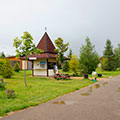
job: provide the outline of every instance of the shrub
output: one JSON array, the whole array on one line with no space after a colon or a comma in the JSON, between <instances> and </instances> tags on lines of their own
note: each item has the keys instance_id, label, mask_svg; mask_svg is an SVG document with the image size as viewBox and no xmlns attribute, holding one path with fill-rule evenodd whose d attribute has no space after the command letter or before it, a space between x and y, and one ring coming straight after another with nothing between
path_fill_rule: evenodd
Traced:
<instances>
[{"instance_id":1,"label":"shrub","mask_svg":"<svg viewBox=\"0 0 120 120\"><path fill-rule=\"evenodd\" d=\"M14 67L14 70L15 72L19 72L20 70L19 63L17 61Z\"/></svg>"},{"instance_id":2,"label":"shrub","mask_svg":"<svg viewBox=\"0 0 120 120\"><path fill-rule=\"evenodd\" d=\"M8 99L16 97L15 96L15 92L13 90L9 89L8 88L5 92L6 94Z\"/></svg>"},{"instance_id":3,"label":"shrub","mask_svg":"<svg viewBox=\"0 0 120 120\"><path fill-rule=\"evenodd\" d=\"M15 74L13 74L13 69L9 60L4 60L4 63L2 67L2 71L1 72L3 77L6 78L11 78L11 76Z\"/></svg>"},{"instance_id":4,"label":"shrub","mask_svg":"<svg viewBox=\"0 0 120 120\"><path fill-rule=\"evenodd\" d=\"M8 84L5 82L0 81L0 90L5 90L5 86Z\"/></svg>"},{"instance_id":5,"label":"shrub","mask_svg":"<svg viewBox=\"0 0 120 120\"><path fill-rule=\"evenodd\" d=\"M2 73L2 69L4 62L4 60L2 59L0 59L0 76Z\"/></svg>"}]
</instances>

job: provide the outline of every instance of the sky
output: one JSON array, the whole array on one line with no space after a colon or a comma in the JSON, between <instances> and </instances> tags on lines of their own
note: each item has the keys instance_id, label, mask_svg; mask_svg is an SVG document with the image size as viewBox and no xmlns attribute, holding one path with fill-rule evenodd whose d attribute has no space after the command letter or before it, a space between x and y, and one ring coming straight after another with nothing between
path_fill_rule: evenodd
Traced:
<instances>
[{"instance_id":1,"label":"sky","mask_svg":"<svg viewBox=\"0 0 120 120\"><path fill-rule=\"evenodd\" d=\"M53 42L59 37L63 38L64 42L64 43L69 42L69 48L71 48L73 52L79 55L79 51L82 44L85 44L85 37L89 37L91 41L95 46L96 50L99 54L101 56L104 50L105 44L107 39L110 39L114 47L115 48L120 41L120 0L0 0L0 52L4 51L6 55L7 54L11 55L15 55L15 49L13 46L13 38L22 36L24 31L28 31L33 37L34 39L34 43L37 45L43 35L45 31L45 27L47 27L47 32Z\"/></svg>"}]
</instances>

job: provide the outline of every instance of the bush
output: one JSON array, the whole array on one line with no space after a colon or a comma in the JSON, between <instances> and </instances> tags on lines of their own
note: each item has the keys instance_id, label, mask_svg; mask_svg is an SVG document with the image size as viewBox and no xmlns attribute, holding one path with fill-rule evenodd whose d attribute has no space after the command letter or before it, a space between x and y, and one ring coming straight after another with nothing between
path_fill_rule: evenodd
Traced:
<instances>
[{"instance_id":1,"label":"bush","mask_svg":"<svg viewBox=\"0 0 120 120\"><path fill-rule=\"evenodd\" d=\"M14 70L15 72L19 72L20 70L19 63L17 61L14 67Z\"/></svg>"},{"instance_id":2,"label":"bush","mask_svg":"<svg viewBox=\"0 0 120 120\"><path fill-rule=\"evenodd\" d=\"M5 82L0 81L0 90L5 90L5 86L8 84Z\"/></svg>"},{"instance_id":3,"label":"bush","mask_svg":"<svg viewBox=\"0 0 120 120\"><path fill-rule=\"evenodd\" d=\"M13 74L13 69L9 60L4 60L4 64L3 64L1 73L4 78L12 78L10 77L15 74Z\"/></svg>"},{"instance_id":4,"label":"bush","mask_svg":"<svg viewBox=\"0 0 120 120\"><path fill-rule=\"evenodd\" d=\"M2 69L4 62L4 60L2 59L0 59L0 76L2 73Z\"/></svg>"},{"instance_id":5,"label":"bush","mask_svg":"<svg viewBox=\"0 0 120 120\"><path fill-rule=\"evenodd\" d=\"M8 99L16 97L15 96L15 92L13 90L9 89L8 88L5 92L6 94Z\"/></svg>"},{"instance_id":6,"label":"bush","mask_svg":"<svg viewBox=\"0 0 120 120\"><path fill-rule=\"evenodd\" d=\"M69 63L67 62L65 62L63 66L63 70L64 72L68 72L69 70Z\"/></svg>"}]
</instances>

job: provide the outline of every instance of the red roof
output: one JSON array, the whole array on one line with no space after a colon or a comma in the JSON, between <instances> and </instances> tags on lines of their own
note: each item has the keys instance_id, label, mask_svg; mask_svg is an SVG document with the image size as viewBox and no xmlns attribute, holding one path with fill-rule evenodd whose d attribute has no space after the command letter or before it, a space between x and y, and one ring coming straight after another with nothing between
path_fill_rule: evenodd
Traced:
<instances>
[{"instance_id":1,"label":"red roof","mask_svg":"<svg viewBox=\"0 0 120 120\"><path fill-rule=\"evenodd\" d=\"M55 51L55 47L49 37L46 31L45 33L40 41L37 46L37 48L44 50L44 53L57 53Z\"/></svg>"},{"instance_id":2,"label":"red roof","mask_svg":"<svg viewBox=\"0 0 120 120\"><path fill-rule=\"evenodd\" d=\"M46 53L42 53L39 55L30 55L29 58L35 57L39 59L43 59L46 58L44 59L51 58L56 59L56 55L58 54Z\"/></svg>"}]
</instances>

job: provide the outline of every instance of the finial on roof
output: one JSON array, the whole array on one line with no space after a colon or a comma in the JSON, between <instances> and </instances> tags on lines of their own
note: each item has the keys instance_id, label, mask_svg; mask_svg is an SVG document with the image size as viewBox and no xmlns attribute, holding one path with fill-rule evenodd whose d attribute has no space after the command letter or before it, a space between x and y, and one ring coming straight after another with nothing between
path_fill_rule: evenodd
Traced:
<instances>
[{"instance_id":1,"label":"finial on roof","mask_svg":"<svg viewBox=\"0 0 120 120\"><path fill-rule=\"evenodd\" d=\"M45 32L47 32L47 27L45 27Z\"/></svg>"}]
</instances>

